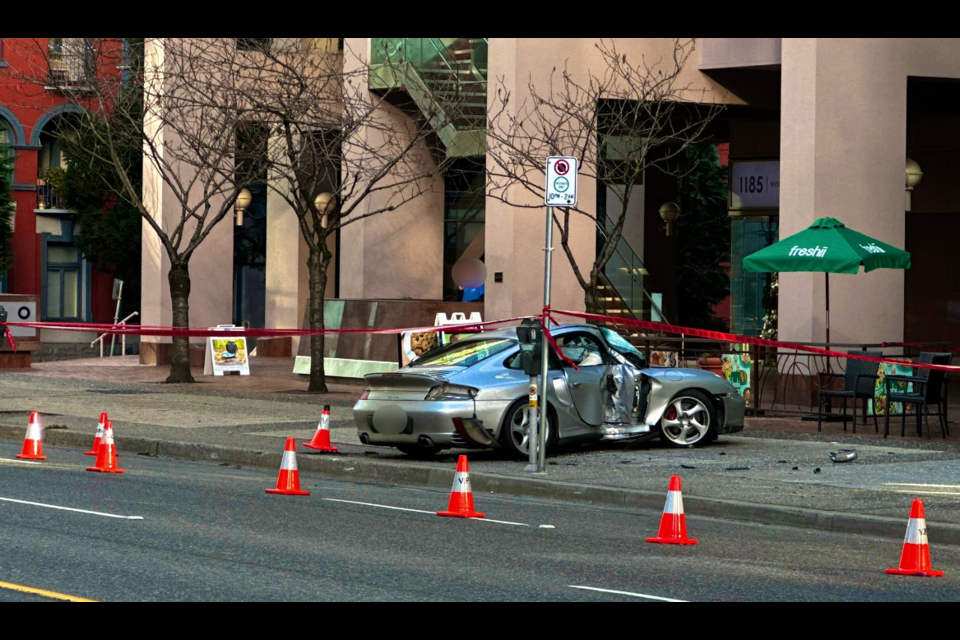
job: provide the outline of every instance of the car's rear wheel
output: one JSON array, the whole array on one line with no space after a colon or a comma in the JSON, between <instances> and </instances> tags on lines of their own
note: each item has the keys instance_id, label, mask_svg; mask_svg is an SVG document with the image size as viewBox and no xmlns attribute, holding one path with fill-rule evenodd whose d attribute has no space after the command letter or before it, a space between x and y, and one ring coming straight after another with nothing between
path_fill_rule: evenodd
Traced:
<instances>
[{"instance_id":1,"label":"car's rear wheel","mask_svg":"<svg viewBox=\"0 0 960 640\"><path fill-rule=\"evenodd\" d=\"M528 419L528 401L524 398L511 406L507 413L507 417L501 430L500 440L502 445L512 457L522 460L529 458L528 442L529 438ZM546 441L548 452L556 441L556 429L554 417L548 413Z\"/></svg>"},{"instance_id":2,"label":"car's rear wheel","mask_svg":"<svg viewBox=\"0 0 960 640\"><path fill-rule=\"evenodd\" d=\"M701 446L709 443L717 437L719 426L716 409L710 398L700 391L690 390L681 393L671 400L660 421L660 438L671 447L682 447Z\"/></svg>"}]
</instances>

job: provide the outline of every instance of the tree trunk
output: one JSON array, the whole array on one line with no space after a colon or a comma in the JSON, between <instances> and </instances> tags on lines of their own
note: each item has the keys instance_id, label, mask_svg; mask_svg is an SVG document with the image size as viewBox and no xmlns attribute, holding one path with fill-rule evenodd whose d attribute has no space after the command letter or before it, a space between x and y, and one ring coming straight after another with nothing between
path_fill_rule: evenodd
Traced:
<instances>
[{"instance_id":1,"label":"tree trunk","mask_svg":"<svg viewBox=\"0 0 960 640\"><path fill-rule=\"evenodd\" d=\"M589 280L584 288L584 294L585 308L588 313L601 314L606 314L606 308L600 299L599 282L599 271L595 265L591 272Z\"/></svg>"},{"instance_id":2,"label":"tree trunk","mask_svg":"<svg viewBox=\"0 0 960 640\"><path fill-rule=\"evenodd\" d=\"M189 315L189 299L191 288L191 284L188 263L184 261L173 262L168 275L168 279L171 297L173 326L186 328L190 326ZM189 338L183 337L173 337L170 375L165 382L170 383L191 383L195 382L190 369L190 345Z\"/></svg>"},{"instance_id":3,"label":"tree trunk","mask_svg":"<svg viewBox=\"0 0 960 640\"><path fill-rule=\"evenodd\" d=\"M326 239L322 239L320 249L310 251L308 258L308 265L310 296L309 305L310 309L309 318L309 325L311 330L324 330L324 307L325 289L327 281L327 269L331 261L332 254L324 245ZM310 347L311 361L310 380L308 392L319 393L327 393L328 389L326 384L324 362L325 334L312 334Z\"/></svg>"}]
</instances>

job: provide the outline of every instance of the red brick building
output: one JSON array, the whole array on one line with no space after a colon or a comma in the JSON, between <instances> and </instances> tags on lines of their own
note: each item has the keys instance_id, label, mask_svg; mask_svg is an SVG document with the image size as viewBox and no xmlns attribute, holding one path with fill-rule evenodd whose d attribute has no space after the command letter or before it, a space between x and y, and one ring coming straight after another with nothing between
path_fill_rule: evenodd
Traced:
<instances>
[{"instance_id":1,"label":"red brick building","mask_svg":"<svg viewBox=\"0 0 960 640\"><path fill-rule=\"evenodd\" d=\"M40 295L39 319L75 322L108 322L113 318L112 275L97 272L72 243L77 233L76 215L63 205L55 188L43 180L44 173L67 164L60 147L59 134L79 110L67 97L67 92L82 90L82 83L94 70L87 38L0 38L0 139L13 149L15 156L13 181L16 206L14 221L14 267L0 276L0 292ZM59 336L66 341L81 341L88 336L77 334L73 336Z\"/></svg>"}]
</instances>

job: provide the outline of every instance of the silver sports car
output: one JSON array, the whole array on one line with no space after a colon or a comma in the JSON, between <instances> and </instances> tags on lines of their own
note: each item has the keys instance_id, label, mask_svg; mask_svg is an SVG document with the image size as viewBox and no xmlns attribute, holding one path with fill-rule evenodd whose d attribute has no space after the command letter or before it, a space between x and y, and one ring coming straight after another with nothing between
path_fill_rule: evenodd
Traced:
<instances>
[{"instance_id":1,"label":"silver sports car","mask_svg":"<svg viewBox=\"0 0 960 640\"><path fill-rule=\"evenodd\" d=\"M577 364L577 370L551 352L548 392L547 446L602 440L619 440L659 436L668 444L679 447L704 445L720 435L742 431L746 404L735 388L717 374L695 369L648 367L642 354L612 330L588 325L560 325L552 330L562 353ZM409 455L428 456L449 448L503 448L518 458L527 458L529 378L523 373L516 329L507 329L462 337L460 341L432 350L397 372L366 375L367 387L353 410L360 440L365 444L394 447Z\"/></svg>"}]
</instances>

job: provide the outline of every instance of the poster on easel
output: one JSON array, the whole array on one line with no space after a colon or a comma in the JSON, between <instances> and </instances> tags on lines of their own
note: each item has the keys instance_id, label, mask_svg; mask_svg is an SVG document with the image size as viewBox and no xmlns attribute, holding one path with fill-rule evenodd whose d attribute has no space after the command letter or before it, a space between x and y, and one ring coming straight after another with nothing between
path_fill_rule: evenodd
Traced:
<instances>
[{"instance_id":1,"label":"poster on easel","mask_svg":"<svg viewBox=\"0 0 960 640\"><path fill-rule=\"evenodd\" d=\"M250 376L249 359L246 338L242 336L232 337L222 336L208 338L207 343L204 371L204 375L223 376L227 373L238 373L243 376ZM209 330L224 331L243 331L243 328L232 325L217 325Z\"/></svg>"},{"instance_id":2,"label":"poster on easel","mask_svg":"<svg viewBox=\"0 0 960 640\"><path fill-rule=\"evenodd\" d=\"M461 333L445 333L441 331L420 331L418 332L404 332L399 334L400 354L400 367L407 366L427 352L436 348L455 342L460 339ZM443 312L436 314L434 326L439 327L469 323L482 323L482 315L478 312L472 312L468 318L463 312L452 312L449 317Z\"/></svg>"}]
</instances>

